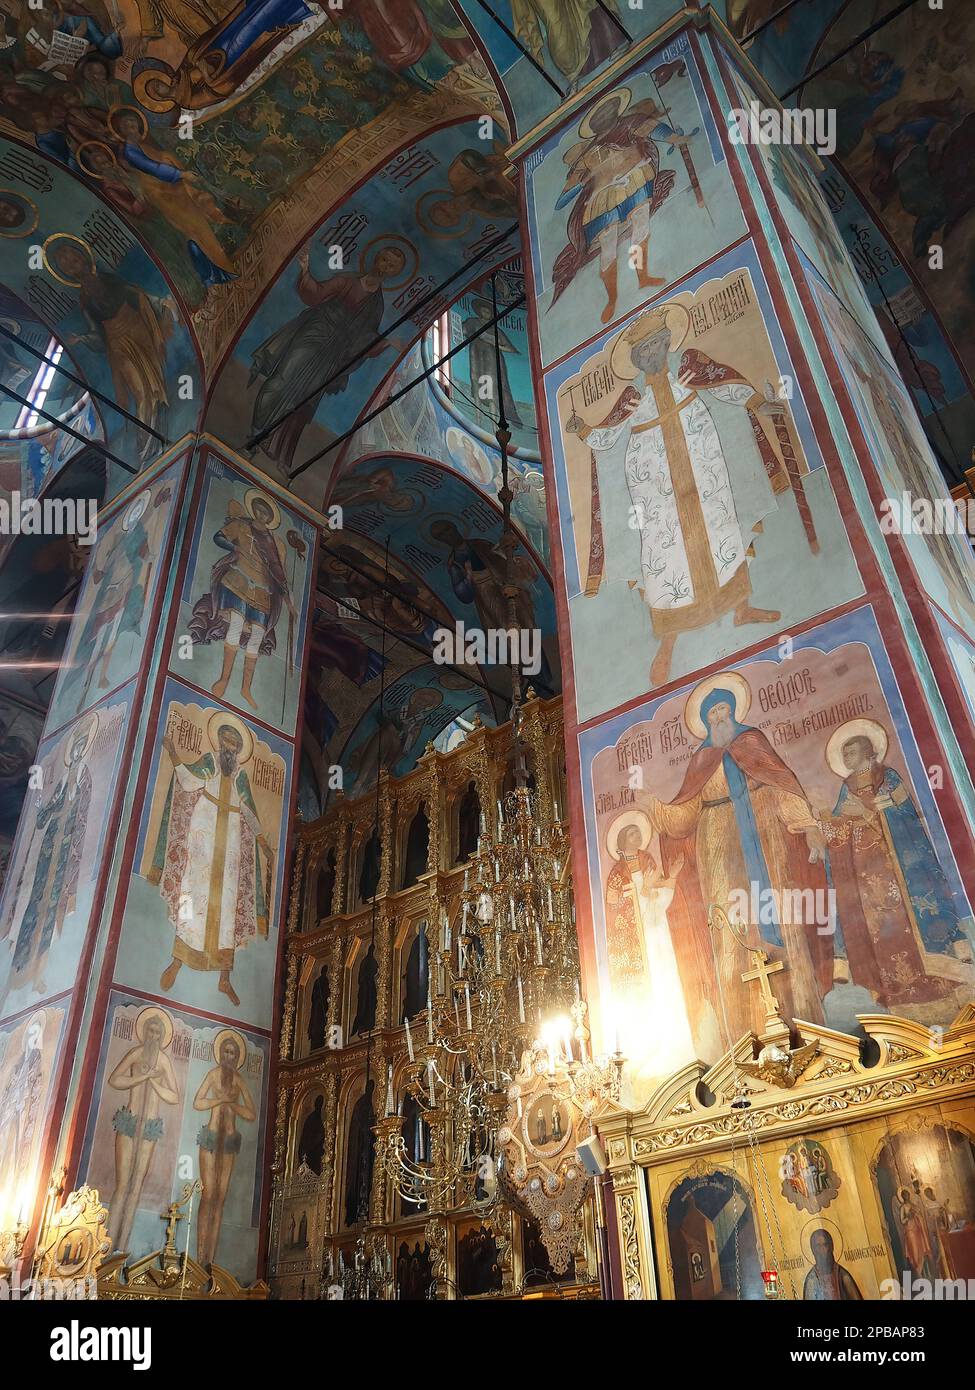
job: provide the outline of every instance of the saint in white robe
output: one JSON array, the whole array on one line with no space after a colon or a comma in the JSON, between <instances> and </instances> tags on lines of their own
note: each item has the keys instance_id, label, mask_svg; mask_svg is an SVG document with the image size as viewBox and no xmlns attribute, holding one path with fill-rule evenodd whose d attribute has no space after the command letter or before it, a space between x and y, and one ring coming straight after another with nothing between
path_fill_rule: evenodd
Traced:
<instances>
[{"instance_id":1,"label":"saint in white robe","mask_svg":"<svg viewBox=\"0 0 975 1390\"><path fill-rule=\"evenodd\" d=\"M174 770L149 877L158 884L176 932L173 958L197 970L231 970L235 951L259 933L266 936L268 927L269 867L257 843L261 828L246 772L240 770L224 776L212 754L208 754L193 764L179 764Z\"/></svg>"}]
</instances>

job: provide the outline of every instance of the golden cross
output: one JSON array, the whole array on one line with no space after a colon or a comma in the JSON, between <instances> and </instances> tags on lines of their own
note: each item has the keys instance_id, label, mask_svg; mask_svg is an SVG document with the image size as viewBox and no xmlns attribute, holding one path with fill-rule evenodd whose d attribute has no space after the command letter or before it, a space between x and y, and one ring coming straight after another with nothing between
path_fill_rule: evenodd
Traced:
<instances>
[{"instance_id":1,"label":"golden cross","mask_svg":"<svg viewBox=\"0 0 975 1390\"><path fill-rule=\"evenodd\" d=\"M781 971L785 968L783 961L769 962L770 958L766 952L757 950L756 955L758 963L755 969L742 973L741 978L742 982L759 981L762 998L766 1013L770 1015L779 1014L779 1003L772 992L769 982L769 977L774 973Z\"/></svg>"}]
</instances>

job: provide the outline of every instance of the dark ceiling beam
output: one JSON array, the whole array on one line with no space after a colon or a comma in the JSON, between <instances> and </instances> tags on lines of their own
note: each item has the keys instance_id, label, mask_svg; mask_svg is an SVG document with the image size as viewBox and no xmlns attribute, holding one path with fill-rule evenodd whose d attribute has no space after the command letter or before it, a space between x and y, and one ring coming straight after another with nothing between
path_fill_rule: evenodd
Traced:
<instances>
[{"instance_id":1,"label":"dark ceiling beam","mask_svg":"<svg viewBox=\"0 0 975 1390\"><path fill-rule=\"evenodd\" d=\"M170 443L162 434L119 405L109 397L97 390L88 383L65 368L60 362L55 363L53 359L28 344L0 324L0 334L37 360L55 368L57 372L84 390L95 399L106 405L142 430L153 436L167 448Z\"/></svg>"},{"instance_id":2,"label":"dark ceiling beam","mask_svg":"<svg viewBox=\"0 0 975 1390\"><path fill-rule=\"evenodd\" d=\"M246 447L252 450L294 413L312 400L321 395L334 380L347 373L381 344L402 325L412 320L428 305L443 295L444 290L459 278L469 273L471 267L498 248L518 230L519 223L513 223L502 233L491 241L474 257L433 288L412 306L410 310L373 339L367 346L341 364L327 378L292 407L248 440Z\"/></svg>"},{"instance_id":3,"label":"dark ceiling beam","mask_svg":"<svg viewBox=\"0 0 975 1390\"><path fill-rule=\"evenodd\" d=\"M36 405L5 384L0 383L0 390L6 395L50 423L58 429L67 433L86 446L95 450L130 474L137 475L140 470L125 462L97 440L81 434L72 427Z\"/></svg>"},{"instance_id":4,"label":"dark ceiling beam","mask_svg":"<svg viewBox=\"0 0 975 1390\"><path fill-rule=\"evenodd\" d=\"M477 0L480 7L497 25L550 86L555 90L561 101L565 101L567 95L506 23L485 0Z\"/></svg>"},{"instance_id":5,"label":"dark ceiling beam","mask_svg":"<svg viewBox=\"0 0 975 1390\"><path fill-rule=\"evenodd\" d=\"M813 70L807 73L789 90L779 95L779 100L784 101L798 91L808 82L812 81L857 47L900 15L913 7L920 0L904 0L901 4L863 31L843 48Z\"/></svg>"},{"instance_id":6,"label":"dark ceiling beam","mask_svg":"<svg viewBox=\"0 0 975 1390\"><path fill-rule=\"evenodd\" d=\"M417 385L431 376L446 362L483 334L488 331L515 309L521 307L527 300L523 294L468 337L462 340L454 347L381 403L376 409L369 413L290 473L289 483L322 458L326 456L403 397Z\"/></svg>"},{"instance_id":7,"label":"dark ceiling beam","mask_svg":"<svg viewBox=\"0 0 975 1390\"><path fill-rule=\"evenodd\" d=\"M742 48L749 44L766 29L774 23L783 15L795 6L801 0L786 0L786 3L753 29L741 37L738 41ZM802 0L804 4L808 0Z\"/></svg>"}]
</instances>

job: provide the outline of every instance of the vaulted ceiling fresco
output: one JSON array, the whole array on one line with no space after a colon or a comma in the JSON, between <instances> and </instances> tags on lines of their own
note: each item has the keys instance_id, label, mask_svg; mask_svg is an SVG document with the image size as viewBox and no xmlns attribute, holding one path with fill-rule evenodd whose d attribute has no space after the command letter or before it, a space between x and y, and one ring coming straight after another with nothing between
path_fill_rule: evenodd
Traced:
<instances>
[{"instance_id":1,"label":"vaulted ceiling fresco","mask_svg":"<svg viewBox=\"0 0 975 1390\"><path fill-rule=\"evenodd\" d=\"M401 771L460 714L505 717L498 672L431 665L431 624L473 621L497 577L501 459L493 441L497 407L477 389L493 362L493 334L458 355L440 381L433 378L433 325L446 319L452 345L490 316L492 271L502 308L503 398L512 429L511 481L524 593L548 644L539 687L558 688L544 495L518 266L520 202L504 151L673 14L672 0L282 0L47 0L41 8L0 0L0 233L3 255L1 318L58 339L71 370L92 388L86 427L135 469L188 430L208 428L314 504L341 504L346 528L327 537L319 579L306 753L321 793L336 758L350 763L360 790L383 759ZM845 54L849 42L897 7L894 0L729 0L716 6L773 90L789 103L836 106L839 164L829 168L822 189L947 471L966 458L975 418L970 390L971 324L961 309L973 290L971 159L965 155L975 101L968 61L975 17L962 13L929 26L927 5L915 4ZM91 453L61 438L0 444L1 486L92 468ZM126 473L100 457L93 470L115 492ZM2 340L7 373L26 371L15 344ZM943 93L933 102L914 91L923 75ZM930 243L944 246L944 268L929 268ZM827 72L802 86L803 77L836 55ZM141 431L102 396L152 427ZM383 671L386 693L382 726L376 717ZM387 538L391 596L383 596Z\"/></svg>"}]
</instances>

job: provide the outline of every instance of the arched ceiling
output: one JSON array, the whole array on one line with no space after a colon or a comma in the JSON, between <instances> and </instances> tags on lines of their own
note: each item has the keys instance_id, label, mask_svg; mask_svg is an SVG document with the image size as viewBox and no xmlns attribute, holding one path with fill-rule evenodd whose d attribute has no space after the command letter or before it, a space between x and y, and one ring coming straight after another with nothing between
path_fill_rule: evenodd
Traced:
<instances>
[{"instance_id":1,"label":"arched ceiling","mask_svg":"<svg viewBox=\"0 0 975 1390\"><path fill-rule=\"evenodd\" d=\"M501 511L474 483L443 465L415 457L389 455L363 460L343 476L331 499L342 508L342 528L326 536L321 552L312 628L312 659L306 701L305 745L324 799L331 765L343 768L343 791L357 796L374 780L379 739L381 688L384 756L391 771L406 772L428 743L459 715L478 713L486 724L505 719L510 691L506 672L495 665L437 664L435 633L439 628L505 626ZM540 670L528 678L540 694L554 694L560 684L552 586L539 557L522 538L513 556L513 573L519 586L518 621L541 634Z\"/></svg>"}]
</instances>

